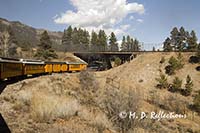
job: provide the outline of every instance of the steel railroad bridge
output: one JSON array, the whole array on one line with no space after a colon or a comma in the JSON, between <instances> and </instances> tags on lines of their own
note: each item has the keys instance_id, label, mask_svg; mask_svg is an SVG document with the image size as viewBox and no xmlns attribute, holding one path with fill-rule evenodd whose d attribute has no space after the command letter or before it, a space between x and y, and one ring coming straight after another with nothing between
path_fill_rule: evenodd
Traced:
<instances>
[{"instance_id":1,"label":"steel railroad bridge","mask_svg":"<svg viewBox=\"0 0 200 133\"><path fill-rule=\"evenodd\" d=\"M105 63L107 68L112 68L111 61L115 61L113 60L117 57L121 59L122 63L127 62L125 61L129 61L134 58L143 51L138 52L140 51L130 52L111 52L105 51L107 52L71 52L76 56L77 56L85 61L89 64L89 66L94 62L96 61L103 62Z\"/></svg>"}]
</instances>

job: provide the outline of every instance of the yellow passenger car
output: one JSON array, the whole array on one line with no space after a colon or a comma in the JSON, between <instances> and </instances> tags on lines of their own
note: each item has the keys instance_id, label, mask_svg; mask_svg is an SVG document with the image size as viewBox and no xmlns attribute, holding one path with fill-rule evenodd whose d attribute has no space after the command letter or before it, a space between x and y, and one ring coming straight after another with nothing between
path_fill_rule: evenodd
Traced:
<instances>
[{"instance_id":1,"label":"yellow passenger car","mask_svg":"<svg viewBox=\"0 0 200 133\"><path fill-rule=\"evenodd\" d=\"M1 58L0 59L0 80L8 79L13 77L22 76L23 74L23 65L20 61L16 60L12 59L14 60L12 60L8 58L5 59Z\"/></svg>"},{"instance_id":2,"label":"yellow passenger car","mask_svg":"<svg viewBox=\"0 0 200 133\"><path fill-rule=\"evenodd\" d=\"M84 70L86 70L87 66L87 63L85 62L67 62L68 66L68 71L70 72L74 72L72 71L78 72Z\"/></svg>"},{"instance_id":3,"label":"yellow passenger car","mask_svg":"<svg viewBox=\"0 0 200 133\"><path fill-rule=\"evenodd\" d=\"M24 75L39 75L45 73L45 66L44 62L37 60L27 60L21 59L22 63L23 63L24 71Z\"/></svg>"}]
</instances>

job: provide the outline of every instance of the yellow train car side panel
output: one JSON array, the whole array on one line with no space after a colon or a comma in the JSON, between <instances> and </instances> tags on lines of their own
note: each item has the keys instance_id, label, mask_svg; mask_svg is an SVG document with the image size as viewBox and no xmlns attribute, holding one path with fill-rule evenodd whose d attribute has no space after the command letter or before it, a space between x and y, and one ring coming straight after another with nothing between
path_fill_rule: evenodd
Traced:
<instances>
[{"instance_id":1,"label":"yellow train car side panel","mask_svg":"<svg viewBox=\"0 0 200 133\"><path fill-rule=\"evenodd\" d=\"M5 63L1 63L0 67L1 71L1 75L0 73L1 79L9 78L11 77L22 76L23 74L23 70L22 72L23 68L23 65L20 63L13 63L3 62Z\"/></svg>"},{"instance_id":2,"label":"yellow train car side panel","mask_svg":"<svg viewBox=\"0 0 200 133\"><path fill-rule=\"evenodd\" d=\"M69 64L69 71L80 71L81 69L81 68L80 64Z\"/></svg>"},{"instance_id":3,"label":"yellow train car side panel","mask_svg":"<svg viewBox=\"0 0 200 133\"><path fill-rule=\"evenodd\" d=\"M53 69L53 65L51 64L46 64L45 67L45 73L52 73Z\"/></svg>"},{"instance_id":4,"label":"yellow train car side panel","mask_svg":"<svg viewBox=\"0 0 200 133\"><path fill-rule=\"evenodd\" d=\"M40 74L45 73L44 65L42 64L23 64L25 65L24 68L24 73L25 75Z\"/></svg>"},{"instance_id":5,"label":"yellow train car side panel","mask_svg":"<svg viewBox=\"0 0 200 133\"><path fill-rule=\"evenodd\" d=\"M53 72L61 72L61 64L53 64Z\"/></svg>"},{"instance_id":6,"label":"yellow train car side panel","mask_svg":"<svg viewBox=\"0 0 200 133\"><path fill-rule=\"evenodd\" d=\"M61 64L61 70L62 72L66 72L68 69L68 65L66 64Z\"/></svg>"},{"instance_id":7,"label":"yellow train car side panel","mask_svg":"<svg viewBox=\"0 0 200 133\"><path fill-rule=\"evenodd\" d=\"M87 66L86 64L81 64L81 70L86 70Z\"/></svg>"}]
</instances>

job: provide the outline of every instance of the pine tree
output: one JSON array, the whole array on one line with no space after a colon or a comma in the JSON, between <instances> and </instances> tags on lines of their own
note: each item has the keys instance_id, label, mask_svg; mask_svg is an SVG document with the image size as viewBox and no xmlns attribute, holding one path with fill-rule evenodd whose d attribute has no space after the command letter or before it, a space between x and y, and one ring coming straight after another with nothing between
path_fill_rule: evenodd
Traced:
<instances>
[{"instance_id":1,"label":"pine tree","mask_svg":"<svg viewBox=\"0 0 200 133\"><path fill-rule=\"evenodd\" d=\"M83 33L83 37L82 41L83 45L82 43L83 47L82 51L89 51L89 50L90 36L88 31L84 30Z\"/></svg>"},{"instance_id":2,"label":"pine tree","mask_svg":"<svg viewBox=\"0 0 200 133\"><path fill-rule=\"evenodd\" d=\"M188 96L190 95L192 91L193 83L190 76L188 74L186 80L185 88L182 92L183 95Z\"/></svg>"},{"instance_id":3,"label":"pine tree","mask_svg":"<svg viewBox=\"0 0 200 133\"><path fill-rule=\"evenodd\" d=\"M127 51L127 47L126 38L124 35L122 40L121 47L121 51Z\"/></svg>"},{"instance_id":4,"label":"pine tree","mask_svg":"<svg viewBox=\"0 0 200 133\"><path fill-rule=\"evenodd\" d=\"M72 47L72 34L73 30L71 26L69 26L66 31L65 29L64 32L62 39L62 45L63 45L65 49L65 53L67 51L71 51Z\"/></svg>"},{"instance_id":5,"label":"pine tree","mask_svg":"<svg viewBox=\"0 0 200 133\"><path fill-rule=\"evenodd\" d=\"M133 45L134 43L133 48L133 50L136 51L140 51L140 47L139 42L137 39L135 39Z\"/></svg>"},{"instance_id":6,"label":"pine tree","mask_svg":"<svg viewBox=\"0 0 200 133\"><path fill-rule=\"evenodd\" d=\"M105 30L100 30L98 36L98 46L100 51L106 51L107 49L107 37L104 31Z\"/></svg>"},{"instance_id":7,"label":"pine tree","mask_svg":"<svg viewBox=\"0 0 200 133\"><path fill-rule=\"evenodd\" d=\"M157 80L155 81L158 81L158 83L156 87L161 89L164 88L164 89L168 87L169 83L168 85L167 77L162 73L160 73L160 77L155 79Z\"/></svg>"},{"instance_id":8,"label":"pine tree","mask_svg":"<svg viewBox=\"0 0 200 133\"><path fill-rule=\"evenodd\" d=\"M78 48L79 50L80 43L79 32L77 28L76 27L73 29L72 36L72 44L71 48L72 46L71 51L77 51Z\"/></svg>"},{"instance_id":9,"label":"pine tree","mask_svg":"<svg viewBox=\"0 0 200 133\"><path fill-rule=\"evenodd\" d=\"M181 91L182 87L181 89L182 85L182 79L181 81L178 77L174 77L176 78L173 80L173 83L170 89L171 92L176 92Z\"/></svg>"},{"instance_id":10,"label":"pine tree","mask_svg":"<svg viewBox=\"0 0 200 133\"><path fill-rule=\"evenodd\" d=\"M36 55L35 53L35 57L37 57L41 59L46 59L57 58L57 54L55 52L52 48L52 43L48 34L47 31L45 31L41 34L40 43L38 45L38 49Z\"/></svg>"},{"instance_id":11,"label":"pine tree","mask_svg":"<svg viewBox=\"0 0 200 133\"><path fill-rule=\"evenodd\" d=\"M171 44L174 50L177 51L178 50L178 46L177 46L179 42L178 43L179 37L179 32L177 27L174 27L170 33L171 33L171 37L170 35L171 39Z\"/></svg>"},{"instance_id":12,"label":"pine tree","mask_svg":"<svg viewBox=\"0 0 200 133\"><path fill-rule=\"evenodd\" d=\"M197 45L198 47L197 43L197 39L195 31L192 30L190 34L190 36L187 40L188 46L187 50L188 48L188 51L196 51L197 49Z\"/></svg>"},{"instance_id":13,"label":"pine tree","mask_svg":"<svg viewBox=\"0 0 200 133\"><path fill-rule=\"evenodd\" d=\"M98 36L96 32L92 31L91 40L91 50L94 51L98 51L98 44L97 46L98 42Z\"/></svg>"},{"instance_id":14,"label":"pine tree","mask_svg":"<svg viewBox=\"0 0 200 133\"><path fill-rule=\"evenodd\" d=\"M171 41L169 37L164 41L163 45L164 43L163 50L169 52L173 50L173 47L171 45Z\"/></svg>"},{"instance_id":15,"label":"pine tree","mask_svg":"<svg viewBox=\"0 0 200 133\"><path fill-rule=\"evenodd\" d=\"M118 51L119 50L117 40L115 34L112 32L110 36L109 42L110 46L110 51Z\"/></svg>"},{"instance_id":16,"label":"pine tree","mask_svg":"<svg viewBox=\"0 0 200 133\"><path fill-rule=\"evenodd\" d=\"M127 45L126 43L127 47L127 51L130 51L131 49L131 39L129 35L127 37L127 43L126 41Z\"/></svg>"}]
</instances>

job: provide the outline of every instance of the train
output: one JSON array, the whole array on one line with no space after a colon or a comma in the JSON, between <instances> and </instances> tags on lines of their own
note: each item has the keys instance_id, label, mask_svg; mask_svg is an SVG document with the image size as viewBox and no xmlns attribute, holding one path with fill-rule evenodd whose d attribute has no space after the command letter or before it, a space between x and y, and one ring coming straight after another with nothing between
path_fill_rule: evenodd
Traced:
<instances>
[{"instance_id":1,"label":"train","mask_svg":"<svg viewBox=\"0 0 200 133\"><path fill-rule=\"evenodd\" d=\"M26 77L30 75L39 75L55 73L72 72L77 72L82 71L87 69L87 66L88 64L82 60L79 62L69 62L65 61L57 62L59 61L54 62L50 61L34 60L28 59L18 59L10 58L0 57L0 81L6 80L23 77Z\"/></svg>"}]
</instances>

